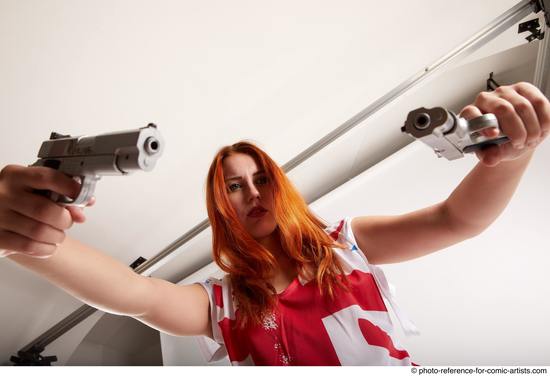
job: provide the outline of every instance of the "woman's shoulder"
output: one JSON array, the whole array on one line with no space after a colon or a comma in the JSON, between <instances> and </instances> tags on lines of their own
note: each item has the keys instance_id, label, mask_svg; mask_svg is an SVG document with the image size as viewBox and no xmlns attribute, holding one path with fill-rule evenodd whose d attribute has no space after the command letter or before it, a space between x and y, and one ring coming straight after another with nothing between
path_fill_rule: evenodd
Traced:
<instances>
[{"instance_id":1,"label":"woman's shoulder","mask_svg":"<svg viewBox=\"0 0 550 376\"><path fill-rule=\"evenodd\" d=\"M199 283L205 287L208 290L215 293L217 289L218 290L226 290L231 288L231 283L229 274L221 274L217 274L209 277L205 280Z\"/></svg>"},{"instance_id":2,"label":"woman's shoulder","mask_svg":"<svg viewBox=\"0 0 550 376\"><path fill-rule=\"evenodd\" d=\"M353 217L344 217L336 221L330 222L325 228L325 232L336 242L352 250L358 249L354 234L353 233L351 224Z\"/></svg>"},{"instance_id":3,"label":"woman's shoulder","mask_svg":"<svg viewBox=\"0 0 550 376\"><path fill-rule=\"evenodd\" d=\"M328 224L325 229L326 233L337 243L333 249L334 252L342 263L345 271L350 272L353 270L369 271L369 263L363 250L358 247L355 237L353 233L351 224L353 217L343 217L343 218Z\"/></svg>"},{"instance_id":4,"label":"woman's shoulder","mask_svg":"<svg viewBox=\"0 0 550 376\"><path fill-rule=\"evenodd\" d=\"M217 311L216 315L220 319L225 316L229 317L233 317L236 306L234 302L231 284L229 274L225 274L221 276L218 275L209 277L202 282L199 282L206 290L209 296L212 310Z\"/></svg>"}]
</instances>

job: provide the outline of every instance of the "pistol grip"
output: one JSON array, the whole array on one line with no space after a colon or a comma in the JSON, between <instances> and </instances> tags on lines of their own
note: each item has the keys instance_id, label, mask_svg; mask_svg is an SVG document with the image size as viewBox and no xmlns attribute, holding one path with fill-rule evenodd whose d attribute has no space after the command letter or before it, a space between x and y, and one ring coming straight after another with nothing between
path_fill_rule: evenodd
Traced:
<instances>
[{"instance_id":1,"label":"pistol grip","mask_svg":"<svg viewBox=\"0 0 550 376\"><path fill-rule=\"evenodd\" d=\"M470 153L482 149L491 145L497 145L509 142L509 138L506 136L502 136L504 137L500 137L492 139L491 139L475 144L470 145L465 147L463 150L464 153Z\"/></svg>"},{"instance_id":2,"label":"pistol grip","mask_svg":"<svg viewBox=\"0 0 550 376\"><path fill-rule=\"evenodd\" d=\"M473 143L463 148L463 153L469 153L481 150L491 145L497 145L505 143L509 141L509 139L501 130L497 119L494 114L485 114L468 121L470 137ZM492 138L487 137L482 134L481 131L490 128L495 128L499 131L498 135Z\"/></svg>"}]
</instances>

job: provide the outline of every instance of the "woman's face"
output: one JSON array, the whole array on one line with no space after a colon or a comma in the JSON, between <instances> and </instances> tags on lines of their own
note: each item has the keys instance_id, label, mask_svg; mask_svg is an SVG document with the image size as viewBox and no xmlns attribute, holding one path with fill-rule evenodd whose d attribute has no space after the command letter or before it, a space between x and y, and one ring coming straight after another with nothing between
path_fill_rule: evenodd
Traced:
<instances>
[{"instance_id":1,"label":"woman's face","mask_svg":"<svg viewBox=\"0 0 550 376\"><path fill-rule=\"evenodd\" d=\"M228 156L224 159L223 164L224 179L229 199L241 223L253 238L259 241L263 238L267 237L272 234L276 227L276 223L273 212L273 198L272 183L264 171L259 168L254 158L246 154L239 153Z\"/></svg>"}]
</instances>

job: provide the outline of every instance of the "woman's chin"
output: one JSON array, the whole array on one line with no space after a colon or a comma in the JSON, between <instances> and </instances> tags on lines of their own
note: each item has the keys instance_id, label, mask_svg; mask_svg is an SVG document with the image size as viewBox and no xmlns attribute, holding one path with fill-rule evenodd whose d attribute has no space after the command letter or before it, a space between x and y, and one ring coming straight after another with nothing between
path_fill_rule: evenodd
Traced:
<instances>
[{"instance_id":1,"label":"woman's chin","mask_svg":"<svg viewBox=\"0 0 550 376\"><path fill-rule=\"evenodd\" d=\"M256 240L260 242L262 240L268 238L273 234L277 227L275 223L275 225L269 224L261 224L252 229L249 230L250 235Z\"/></svg>"}]
</instances>

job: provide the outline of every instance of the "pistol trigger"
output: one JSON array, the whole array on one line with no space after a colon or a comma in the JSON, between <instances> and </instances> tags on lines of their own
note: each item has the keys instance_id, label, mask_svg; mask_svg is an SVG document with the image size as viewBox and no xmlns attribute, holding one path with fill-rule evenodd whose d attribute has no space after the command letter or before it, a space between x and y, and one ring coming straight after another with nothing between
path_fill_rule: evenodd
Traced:
<instances>
[{"instance_id":1,"label":"pistol trigger","mask_svg":"<svg viewBox=\"0 0 550 376\"><path fill-rule=\"evenodd\" d=\"M84 207L91 199L93 195L95 188L96 183L101 177L97 175L89 175L80 177L81 183L81 188L79 193L77 197L73 200L67 197L63 196L59 201L61 204L66 205Z\"/></svg>"}]
</instances>

